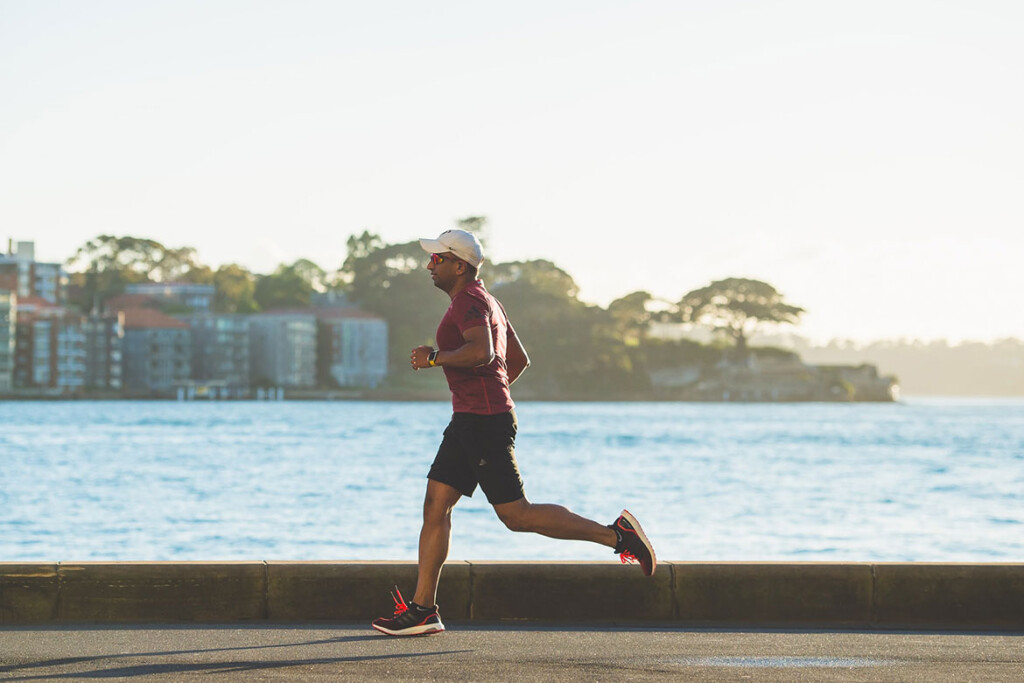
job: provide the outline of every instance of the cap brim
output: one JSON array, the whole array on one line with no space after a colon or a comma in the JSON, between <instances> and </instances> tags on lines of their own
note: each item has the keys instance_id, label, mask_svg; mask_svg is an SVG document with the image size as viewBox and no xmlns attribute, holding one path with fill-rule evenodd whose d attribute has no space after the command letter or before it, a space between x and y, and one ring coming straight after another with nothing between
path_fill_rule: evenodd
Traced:
<instances>
[{"instance_id":1,"label":"cap brim","mask_svg":"<svg viewBox=\"0 0 1024 683\"><path fill-rule=\"evenodd\" d=\"M439 241L430 239L419 239L420 245L427 253L444 253L449 251L449 248L444 245Z\"/></svg>"}]
</instances>

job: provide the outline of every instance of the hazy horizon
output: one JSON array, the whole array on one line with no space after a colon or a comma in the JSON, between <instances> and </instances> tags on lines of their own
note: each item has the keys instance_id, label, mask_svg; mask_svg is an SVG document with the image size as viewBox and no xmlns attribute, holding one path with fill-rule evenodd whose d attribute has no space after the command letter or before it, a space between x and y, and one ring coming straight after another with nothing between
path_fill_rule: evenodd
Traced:
<instances>
[{"instance_id":1,"label":"hazy horizon","mask_svg":"<svg viewBox=\"0 0 1024 683\"><path fill-rule=\"evenodd\" d=\"M1024 6L1009 1L942 4L917 0L844 4L789 0L774 3L704 2L524 2L509 6L464 2L362 4L306 0L139 3L122 0L75 4L38 0L3 0L0 11L0 239L34 240L39 261L62 261L99 234L146 236L172 247L191 246L208 266L237 262L259 273L304 256L331 270L342 263L347 236L368 230L393 243L434 235L465 216L487 215L491 261L548 258L574 276L583 300L601 305L640 288L669 301L721 277L748 277L769 282L808 314L791 332L813 339L990 341L1024 337L1016 296L1024 287L1024 209L1018 197L1024 176L1024 94L1014 86L1024 62Z\"/></svg>"}]
</instances>

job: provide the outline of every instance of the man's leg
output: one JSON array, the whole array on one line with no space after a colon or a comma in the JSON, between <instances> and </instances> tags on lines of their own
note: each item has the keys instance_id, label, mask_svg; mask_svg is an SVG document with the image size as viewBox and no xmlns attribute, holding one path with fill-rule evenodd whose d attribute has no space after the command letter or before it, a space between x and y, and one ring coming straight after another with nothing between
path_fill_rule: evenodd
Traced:
<instances>
[{"instance_id":1,"label":"man's leg","mask_svg":"<svg viewBox=\"0 0 1024 683\"><path fill-rule=\"evenodd\" d=\"M442 566L448 555L451 533L451 513L462 494L456 489L446 484L434 480L428 479L423 511L423 524L419 540L418 577L416 591L412 601L421 606L430 607L436 604L436 593Z\"/></svg>"},{"instance_id":2,"label":"man's leg","mask_svg":"<svg viewBox=\"0 0 1024 683\"><path fill-rule=\"evenodd\" d=\"M576 514L561 505L547 504L532 504L526 499L514 453L516 424L514 412L499 417L508 424L497 423L477 432L480 443L473 451L482 453L478 466L474 468L478 481L502 522L512 531L537 533L551 538L588 541L610 547L625 562L637 561L647 577L653 575L656 565L654 549L633 515L626 510L610 525L606 526Z\"/></svg>"},{"instance_id":3,"label":"man's leg","mask_svg":"<svg viewBox=\"0 0 1024 683\"><path fill-rule=\"evenodd\" d=\"M653 575L657 562L653 547L634 516L625 509L611 526L605 526L575 514L562 506L549 504L532 504L523 497L513 502L493 506L502 522L512 531L538 533L552 538L589 541L611 547L625 561L638 563L646 576Z\"/></svg>"},{"instance_id":4,"label":"man's leg","mask_svg":"<svg viewBox=\"0 0 1024 683\"><path fill-rule=\"evenodd\" d=\"M595 521L582 517L559 505L549 504L532 504L524 497L516 501L492 506L501 520L511 531L532 532L558 539L589 541L614 548L617 542L617 535L612 529Z\"/></svg>"}]
</instances>

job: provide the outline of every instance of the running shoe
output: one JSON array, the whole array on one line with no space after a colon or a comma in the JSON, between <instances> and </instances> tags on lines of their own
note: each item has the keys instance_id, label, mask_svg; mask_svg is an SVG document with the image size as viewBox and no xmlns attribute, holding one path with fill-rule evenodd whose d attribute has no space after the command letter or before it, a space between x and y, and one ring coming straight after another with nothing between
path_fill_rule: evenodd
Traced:
<instances>
[{"instance_id":1,"label":"running shoe","mask_svg":"<svg viewBox=\"0 0 1024 683\"><path fill-rule=\"evenodd\" d=\"M372 622L372 627L377 630L388 635L397 636L422 635L439 633L445 630L439 616L438 607L427 608L420 606L413 602L406 604L397 586L392 596L395 603L395 612L392 618L378 618Z\"/></svg>"},{"instance_id":2,"label":"running shoe","mask_svg":"<svg viewBox=\"0 0 1024 683\"><path fill-rule=\"evenodd\" d=\"M636 519L628 510L623 510L621 514L613 524L608 526L616 532L618 541L613 553L619 554L622 563L639 563L645 576L652 576L656 567L656 556L652 545Z\"/></svg>"}]
</instances>

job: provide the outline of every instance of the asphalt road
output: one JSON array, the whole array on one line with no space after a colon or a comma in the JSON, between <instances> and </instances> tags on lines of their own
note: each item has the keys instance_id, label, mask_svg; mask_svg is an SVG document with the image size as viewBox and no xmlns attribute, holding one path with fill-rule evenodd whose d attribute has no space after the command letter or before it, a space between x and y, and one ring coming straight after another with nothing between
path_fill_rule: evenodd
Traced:
<instances>
[{"instance_id":1,"label":"asphalt road","mask_svg":"<svg viewBox=\"0 0 1024 683\"><path fill-rule=\"evenodd\" d=\"M212 674L217 681L363 681L368 680L511 681L558 680L625 681L679 680L694 681L1024 681L1024 633L977 633L693 630L624 626L501 624L486 625L450 623L448 632L432 636L394 638L378 634L365 624L213 626L90 626L0 627L0 681L76 680L205 680Z\"/></svg>"}]
</instances>

